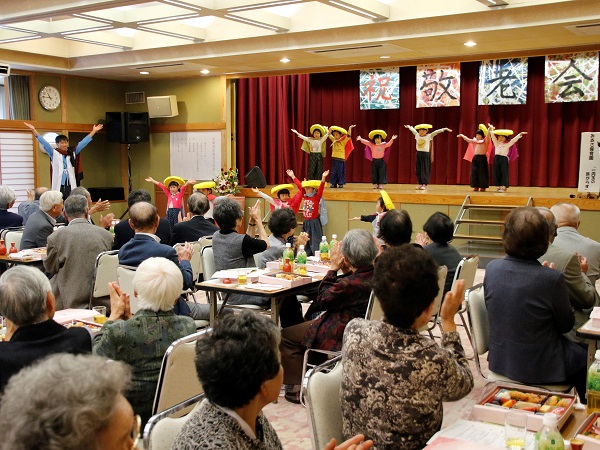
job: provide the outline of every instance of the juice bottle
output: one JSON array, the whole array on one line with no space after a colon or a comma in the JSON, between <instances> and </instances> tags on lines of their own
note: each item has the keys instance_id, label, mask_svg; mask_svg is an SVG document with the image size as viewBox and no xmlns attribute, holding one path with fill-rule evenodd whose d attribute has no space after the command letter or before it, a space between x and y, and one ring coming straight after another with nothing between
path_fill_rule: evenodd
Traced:
<instances>
[{"instance_id":1,"label":"juice bottle","mask_svg":"<svg viewBox=\"0 0 600 450\"><path fill-rule=\"evenodd\" d=\"M307 259L307 254L305 250L304 249L304 245L300 245L297 254L296 271L297 273L302 275L306 275L307 271L306 267Z\"/></svg>"},{"instance_id":2,"label":"juice bottle","mask_svg":"<svg viewBox=\"0 0 600 450\"><path fill-rule=\"evenodd\" d=\"M534 449L539 450L564 450L564 441L558 429L558 416L553 413L546 413L543 418L543 427L537 432L534 445Z\"/></svg>"},{"instance_id":3,"label":"juice bottle","mask_svg":"<svg viewBox=\"0 0 600 450\"><path fill-rule=\"evenodd\" d=\"M329 247L326 238L326 236L322 236L322 239L319 248L320 254L320 258L323 262L323 260L328 260L329 258Z\"/></svg>"},{"instance_id":4,"label":"juice bottle","mask_svg":"<svg viewBox=\"0 0 600 450\"><path fill-rule=\"evenodd\" d=\"M284 261L283 268L283 272L290 273L292 272L292 267L288 258L287 257Z\"/></svg>"},{"instance_id":5,"label":"juice bottle","mask_svg":"<svg viewBox=\"0 0 600 450\"><path fill-rule=\"evenodd\" d=\"M600 350L597 350L595 354L595 360L588 370L587 385L587 413L588 415L596 411L600 411Z\"/></svg>"},{"instance_id":6,"label":"juice bottle","mask_svg":"<svg viewBox=\"0 0 600 450\"><path fill-rule=\"evenodd\" d=\"M288 259L293 271L294 263L294 252L292 248L291 249L291 245L288 241L288 243L286 243L286 248L284 249L282 257L282 258L284 262L287 258Z\"/></svg>"}]
</instances>

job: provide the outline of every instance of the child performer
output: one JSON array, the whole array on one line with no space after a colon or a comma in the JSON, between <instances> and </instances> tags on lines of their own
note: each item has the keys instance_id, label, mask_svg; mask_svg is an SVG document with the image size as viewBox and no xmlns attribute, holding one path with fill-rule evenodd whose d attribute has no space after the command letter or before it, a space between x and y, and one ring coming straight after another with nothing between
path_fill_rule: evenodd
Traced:
<instances>
[{"instance_id":1,"label":"child performer","mask_svg":"<svg viewBox=\"0 0 600 450\"><path fill-rule=\"evenodd\" d=\"M146 178L145 181L150 182L158 186L164 192L167 197L167 206L166 217L171 227L178 223L178 218L180 211L183 217L182 205L183 207L183 199L188 185L194 184L196 180L190 179L186 182L180 177L174 176L170 176L165 179L163 184L150 177Z\"/></svg>"},{"instance_id":2,"label":"child performer","mask_svg":"<svg viewBox=\"0 0 600 450\"><path fill-rule=\"evenodd\" d=\"M513 139L509 140L514 131L508 129L496 130L493 125L488 124L489 131L494 147L495 154L493 167L494 183L497 187L495 191L504 192L509 188L509 163L518 157L518 153L515 143L524 135L528 132L519 132Z\"/></svg>"},{"instance_id":3,"label":"child performer","mask_svg":"<svg viewBox=\"0 0 600 450\"><path fill-rule=\"evenodd\" d=\"M67 136L63 135L58 135L55 139L56 149L53 149L51 145L38 133L34 126L24 121L25 126L31 129L37 140L49 156L51 165L52 172L51 189L61 191L65 200L69 195L71 190L79 185L79 181L83 178L83 173L80 159L78 156L83 149L91 142L94 135L103 128L103 124L94 125L91 132L81 141L77 145L74 149L69 147L69 140Z\"/></svg>"},{"instance_id":4,"label":"child performer","mask_svg":"<svg viewBox=\"0 0 600 450\"><path fill-rule=\"evenodd\" d=\"M383 189L383 184L387 184L387 180L386 165L389 158L390 147L397 136L394 134L389 142L382 141L388 136L385 131L377 129L370 132L369 137L373 142L369 141L358 136L357 140L361 142L365 145L365 157L372 162L371 174L373 186L373 189Z\"/></svg>"},{"instance_id":5,"label":"child performer","mask_svg":"<svg viewBox=\"0 0 600 450\"><path fill-rule=\"evenodd\" d=\"M489 186L489 169L488 165L491 158L492 146L488 135L488 131L484 124L480 124L477 130L474 138L469 138L462 134L456 136L465 140L469 144L463 159L471 162L470 185L475 192L480 191L484 192Z\"/></svg>"},{"instance_id":6,"label":"child performer","mask_svg":"<svg viewBox=\"0 0 600 450\"><path fill-rule=\"evenodd\" d=\"M275 199L259 190L258 188L252 188L252 191L260 197L266 200L270 205L270 210L273 211L280 208L289 207L288 201L290 200L290 191L293 190L294 186L293 184L282 184L276 186L271 189L271 194L276 194L278 198Z\"/></svg>"},{"instance_id":7,"label":"child performer","mask_svg":"<svg viewBox=\"0 0 600 450\"><path fill-rule=\"evenodd\" d=\"M220 198L213 194L213 189L216 188L216 181L206 181L194 185L193 187L194 191L202 193L206 196L209 201L209 210L205 213L204 217L214 223L213 214L214 205L217 198Z\"/></svg>"},{"instance_id":8,"label":"child performer","mask_svg":"<svg viewBox=\"0 0 600 450\"><path fill-rule=\"evenodd\" d=\"M415 136L417 153L416 156L416 174L419 184L414 189L426 190L430 179L431 163L434 159L433 148L433 139L436 135L445 131L452 132L452 130L448 128L444 128L436 130L429 134L428 131L433 126L429 124L420 124L413 127L409 125L405 125L413 134Z\"/></svg>"},{"instance_id":9,"label":"child performer","mask_svg":"<svg viewBox=\"0 0 600 450\"><path fill-rule=\"evenodd\" d=\"M302 231L309 235L309 242L306 251L309 256L314 255L315 251L319 251L319 247L323 233L322 228L322 224L320 215L325 207L324 202L321 202L326 178L329 174L329 171L323 172L321 180L310 180L301 182L294 176L294 182L299 188L299 192L303 192L302 199L304 201L303 214L303 224ZM294 175L292 170L287 172L290 176Z\"/></svg>"},{"instance_id":10,"label":"child performer","mask_svg":"<svg viewBox=\"0 0 600 450\"><path fill-rule=\"evenodd\" d=\"M329 130L325 127L319 124L315 124L310 127L311 138L302 135L294 129L290 130L304 141L301 148L304 151L309 154L308 167L308 179L319 179L319 177L323 171L323 160L326 154L326 147L325 142L329 134Z\"/></svg>"},{"instance_id":11,"label":"child performer","mask_svg":"<svg viewBox=\"0 0 600 450\"><path fill-rule=\"evenodd\" d=\"M371 222L373 229L373 236L379 240L381 244L384 244L383 240L378 237L379 233L380 221L384 216L386 212L390 210L395 209L394 205L386 191L381 190L382 197L379 197L376 202L376 213L371 215L363 215L351 218L350 221L354 221L359 220L366 222ZM384 200L384 196L386 197Z\"/></svg>"},{"instance_id":12,"label":"child performer","mask_svg":"<svg viewBox=\"0 0 600 450\"><path fill-rule=\"evenodd\" d=\"M330 188L343 188L343 185L346 184L345 171L345 166L346 160L352 152L354 148L351 138L351 130L357 125L351 125L348 129L348 131L338 126L332 126L329 128L330 136L329 136L332 142L332 165L330 183Z\"/></svg>"}]
</instances>

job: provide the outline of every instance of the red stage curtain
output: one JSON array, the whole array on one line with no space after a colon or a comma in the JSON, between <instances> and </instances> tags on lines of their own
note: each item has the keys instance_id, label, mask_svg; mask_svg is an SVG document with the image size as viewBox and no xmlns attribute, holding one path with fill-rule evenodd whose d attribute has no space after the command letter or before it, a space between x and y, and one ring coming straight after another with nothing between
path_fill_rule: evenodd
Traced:
<instances>
[{"instance_id":1,"label":"red stage curtain","mask_svg":"<svg viewBox=\"0 0 600 450\"><path fill-rule=\"evenodd\" d=\"M294 127L305 136L308 132L308 113L309 75L299 75L241 79L237 83L237 129L236 158L240 176L240 183L244 184L244 176L251 167L259 166L265 175L268 184L278 184L291 181L284 171L291 168L298 172L297 176L301 179L305 176L307 169L307 159L301 148L302 141L289 130Z\"/></svg>"},{"instance_id":2,"label":"red stage curtain","mask_svg":"<svg viewBox=\"0 0 600 450\"><path fill-rule=\"evenodd\" d=\"M277 77L239 81L238 111L238 166L241 172L256 164L262 167L269 183L279 183L285 180L284 168L295 169L300 179L306 175L307 155L299 150L301 142L288 129L293 128L306 135L311 122L346 127L356 123L353 135L367 137L369 131L378 127L386 130L389 136L397 134L398 138L392 147L388 168L389 183L416 183L415 168L415 139L403 126L407 124L431 123L434 129L448 127L454 132L440 134L435 139L435 161L432 167L432 184L469 184L469 163L462 160L467 144L455 137L459 132L472 137L479 123L492 123L497 127L529 132L518 142L520 157L510 165L510 185L528 186L577 187L578 176L580 133L588 131L600 131L600 101L550 104L544 103L544 57L529 58L528 100L526 105L496 106L477 106L479 62L461 63L461 106L442 108L416 108L416 67L400 67L400 110L359 110L359 71L314 74L310 76L310 91L307 82L299 82L301 76ZM370 183L370 164L364 157L363 145L355 142L355 150L347 162L347 181ZM331 168L329 149L324 168Z\"/></svg>"}]
</instances>

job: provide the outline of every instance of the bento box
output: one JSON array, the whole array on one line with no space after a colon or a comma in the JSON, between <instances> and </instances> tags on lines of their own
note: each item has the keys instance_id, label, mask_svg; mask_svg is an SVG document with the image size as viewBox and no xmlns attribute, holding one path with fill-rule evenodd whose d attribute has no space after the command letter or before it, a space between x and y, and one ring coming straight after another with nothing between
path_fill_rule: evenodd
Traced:
<instances>
[{"instance_id":1,"label":"bento box","mask_svg":"<svg viewBox=\"0 0 600 450\"><path fill-rule=\"evenodd\" d=\"M558 429L562 427L572 413L575 402L575 396L571 394L552 392L534 387L497 383L492 390L487 392L473 408L471 419L481 421L490 422L503 425L505 413L510 410L521 410L528 414L527 429L531 431L537 431L543 427L543 414L552 413L558 415Z\"/></svg>"},{"instance_id":2,"label":"bento box","mask_svg":"<svg viewBox=\"0 0 600 450\"><path fill-rule=\"evenodd\" d=\"M587 417L587 418L581 425L575 434L576 438L582 440L584 443L585 449L600 450L600 412L594 412Z\"/></svg>"},{"instance_id":3,"label":"bento box","mask_svg":"<svg viewBox=\"0 0 600 450\"><path fill-rule=\"evenodd\" d=\"M279 272L271 273L260 275L258 279L259 283L272 284L280 285L286 288L292 288L313 282L312 277L293 273Z\"/></svg>"}]
</instances>

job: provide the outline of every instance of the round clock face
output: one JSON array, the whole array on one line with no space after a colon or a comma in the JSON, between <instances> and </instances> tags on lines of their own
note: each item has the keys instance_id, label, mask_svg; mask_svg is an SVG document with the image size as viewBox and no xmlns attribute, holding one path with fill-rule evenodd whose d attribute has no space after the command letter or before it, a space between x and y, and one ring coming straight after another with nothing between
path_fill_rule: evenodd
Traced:
<instances>
[{"instance_id":1,"label":"round clock face","mask_svg":"<svg viewBox=\"0 0 600 450\"><path fill-rule=\"evenodd\" d=\"M45 110L52 111L57 109L60 105L61 99L59 90L55 86L46 85L41 88L39 92L38 98L41 105Z\"/></svg>"}]
</instances>

